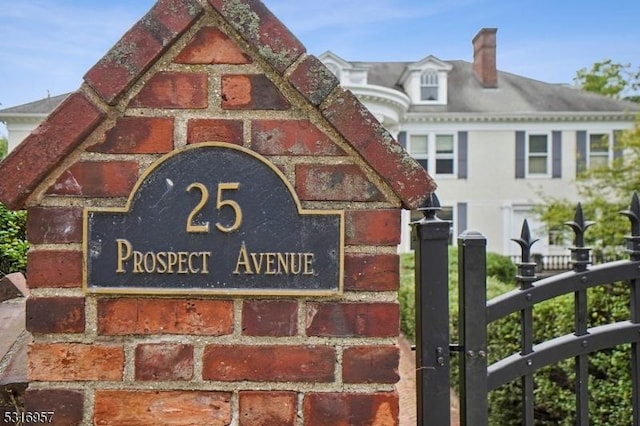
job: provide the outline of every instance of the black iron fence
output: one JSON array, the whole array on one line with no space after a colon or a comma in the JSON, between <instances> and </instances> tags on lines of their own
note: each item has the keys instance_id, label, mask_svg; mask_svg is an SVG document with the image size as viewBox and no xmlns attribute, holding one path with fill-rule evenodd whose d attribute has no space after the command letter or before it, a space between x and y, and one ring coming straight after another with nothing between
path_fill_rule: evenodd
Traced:
<instances>
[{"instance_id":1,"label":"black iron fence","mask_svg":"<svg viewBox=\"0 0 640 426\"><path fill-rule=\"evenodd\" d=\"M522 252L517 264L517 289L488 301L486 295L486 238L478 232L468 231L458 237L459 275L459 342L452 343L449 335L448 244L450 222L437 219L439 203L435 196L421 209L425 218L413 224L416 242L416 366L418 425L450 425L450 362L455 353L459 356L459 372L460 424L482 426L488 424L488 392L518 379L521 384L521 424L528 426L536 422L534 410L534 375L539 369L566 359L575 359L575 425L589 425L589 354L630 342L633 419L629 419L629 424L640 426L640 292L637 287L640 276L640 202L634 193L630 209L622 212L631 221L631 234L625 239L629 259L591 266L591 250L584 246L584 233L593 222L585 221L579 204L573 221L567 223L575 234L574 246L570 250L570 271L539 280L536 275L538 265L530 254L534 241L525 220L520 238L514 239ZM589 328L587 289L620 281L626 282L630 290L630 316L628 320ZM534 325L533 308L537 304L567 294L574 294L574 332L534 344ZM487 325L514 313L518 314L520 326L519 351L488 365Z\"/></svg>"}]
</instances>

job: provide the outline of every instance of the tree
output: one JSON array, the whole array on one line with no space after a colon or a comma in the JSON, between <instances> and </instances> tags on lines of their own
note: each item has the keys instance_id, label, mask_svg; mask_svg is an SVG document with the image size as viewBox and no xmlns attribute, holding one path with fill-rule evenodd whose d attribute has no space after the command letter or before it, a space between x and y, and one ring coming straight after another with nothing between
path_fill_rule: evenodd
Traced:
<instances>
[{"instance_id":1,"label":"tree","mask_svg":"<svg viewBox=\"0 0 640 426\"><path fill-rule=\"evenodd\" d=\"M577 71L574 81L580 88L586 91L600 94L618 99L623 99L637 102L640 101L640 96L637 92L640 88L640 67L637 71L633 71L630 64L624 64L613 62L610 58L599 62L594 63L590 69L584 68Z\"/></svg>"},{"instance_id":2,"label":"tree","mask_svg":"<svg viewBox=\"0 0 640 426\"><path fill-rule=\"evenodd\" d=\"M7 155L8 151L8 143L7 139L3 136L0 136L0 160L4 158Z\"/></svg>"},{"instance_id":3,"label":"tree","mask_svg":"<svg viewBox=\"0 0 640 426\"><path fill-rule=\"evenodd\" d=\"M627 209L634 191L640 191L640 116L632 129L617 133L615 149L621 149L625 154L609 164L598 167L592 167L580 174L576 179L577 191L581 200L585 218L597 222L585 234L586 243L594 248L594 253L610 258L619 258L625 254L619 249L624 243L624 236L629 234L629 221L618 212ZM621 99L624 92L628 95L624 99L634 98L640 100L639 96L630 94L640 88L640 72L632 73L630 65L623 65L606 60L594 64L589 72L584 68L578 71L575 80L584 90L602 94ZM576 207L575 203L568 200L542 195L545 204L537 212L550 231L557 235L568 236L568 228L563 224L572 218Z\"/></svg>"}]
</instances>

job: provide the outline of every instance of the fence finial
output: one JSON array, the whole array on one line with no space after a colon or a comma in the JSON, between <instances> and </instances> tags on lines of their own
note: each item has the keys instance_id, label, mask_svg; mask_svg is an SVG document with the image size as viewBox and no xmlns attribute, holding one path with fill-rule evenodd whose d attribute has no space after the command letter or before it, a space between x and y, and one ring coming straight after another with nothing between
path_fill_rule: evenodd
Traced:
<instances>
[{"instance_id":1,"label":"fence finial","mask_svg":"<svg viewBox=\"0 0 640 426\"><path fill-rule=\"evenodd\" d=\"M538 239L532 239L527 220L525 219L522 227L521 234L520 238L511 240L520 245L522 252L521 261L524 263L530 263L530 256L531 248Z\"/></svg>"},{"instance_id":2,"label":"fence finial","mask_svg":"<svg viewBox=\"0 0 640 426\"><path fill-rule=\"evenodd\" d=\"M575 213L573 221L568 221L564 224L571 227L575 235L574 243L575 247L580 248L584 248L584 234L587 228L596 223L592 221L585 221L582 208L581 203L578 203Z\"/></svg>"},{"instance_id":3,"label":"fence finial","mask_svg":"<svg viewBox=\"0 0 640 426\"><path fill-rule=\"evenodd\" d=\"M631 202L630 208L619 213L628 217L631 223L631 236L636 237L640 236L640 202L638 196L636 192L634 192Z\"/></svg>"},{"instance_id":4,"label":"fence finial","mask_svg":"<svg viewBox=\"0 0 640 426\"><path fill-rule=\"evenodd\" d=\"M437 212L441 210L440 202L435 192L432 192L422 205L417 210L422 212L426 220L434 220L438 219L437 216Z\"/></svg>"},{"instance_id":5,"label":"fence finial","mask_svg":"<svg viewBox=\"0 0 640 426\"><path fill-rule=\"evenodd\" d=\"M620 213L628 217L631 223L631 235L625 237L627 249L631 260L640 260L640 202L637 193L634 192L629 210L620 211Z\"/></svg>"}]
</instances>

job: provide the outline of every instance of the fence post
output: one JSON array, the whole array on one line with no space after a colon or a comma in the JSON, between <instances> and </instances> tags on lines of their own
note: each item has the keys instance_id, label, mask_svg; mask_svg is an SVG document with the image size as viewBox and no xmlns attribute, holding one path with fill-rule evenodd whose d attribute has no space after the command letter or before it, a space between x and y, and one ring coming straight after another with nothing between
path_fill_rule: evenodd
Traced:
<instances>
[{"instance_id":1,"label":"fence post","mask_svg":"<svg viewBox=\"0 0 640 426\"><path fill-rule=\"evenodd\" d=\"M460 358L460 405L461 425L472 426L486 426L488 422L488 401L487 356L486 259L486 239L480 232L468 230L458 237L459 305L459 326L460 346L462 350Z\"/></svg>"},{"instance_id":2,"label":"fence post","mask_svg":"<svg viewBox=\"0 0 640 426\"><path fill-rule=\"evenodd\" d=\"M416 375L417 425L450 426L450 412L449 343L448 254L448 243L450 234L451 222L441 220L435 216L441 205L433 193L424 206L419 209L425 216L422 220L412 223L413 238L416 243L415 256L416 339Z\"/></svg>"}]
</instances>

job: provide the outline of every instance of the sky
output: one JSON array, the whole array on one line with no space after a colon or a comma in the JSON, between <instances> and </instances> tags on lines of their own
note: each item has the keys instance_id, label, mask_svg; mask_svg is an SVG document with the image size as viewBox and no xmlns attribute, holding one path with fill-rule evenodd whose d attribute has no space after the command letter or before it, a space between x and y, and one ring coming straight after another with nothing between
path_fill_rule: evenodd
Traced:
<instances>
[{"instance_id":1,"label":"sky","mask_svg":"<svg viewBox=\"0 0 640 426\"><path fill-rule=\"evenodd\" d=\"M262 0L307 48L307 52L316 56L328 50L349 61L417 61L429 55L445 60L473 60L471 40L483 26L497 28L497 63L498 69L551 83L572 83L577 71L605 59L631 64L636 70L640 65L640 0L533 0ZM153 6L156 0L0 0L0 110L79 89L86 72L119 40L121 36Z\"/></svg>"}]
</instances>

